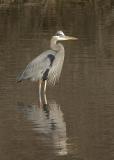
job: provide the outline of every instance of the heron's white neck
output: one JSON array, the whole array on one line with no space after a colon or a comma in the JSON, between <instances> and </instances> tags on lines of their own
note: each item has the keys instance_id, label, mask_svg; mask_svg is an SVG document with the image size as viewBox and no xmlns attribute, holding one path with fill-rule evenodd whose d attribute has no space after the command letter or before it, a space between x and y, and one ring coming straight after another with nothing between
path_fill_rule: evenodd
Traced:
<instances>
[{"instance_id":1,"label":"heron's white neck","mask_svg":"<svg viewBox=\"0 0 114 160\"><path fill-rule=\"evenodd\" d=\"M58 51L63 52L64 52L64 47L61 43L57 43L58 40L54 37L52 37L50 44L50 46L52 50L60 52Z\"/></svg>"}]
</instances>

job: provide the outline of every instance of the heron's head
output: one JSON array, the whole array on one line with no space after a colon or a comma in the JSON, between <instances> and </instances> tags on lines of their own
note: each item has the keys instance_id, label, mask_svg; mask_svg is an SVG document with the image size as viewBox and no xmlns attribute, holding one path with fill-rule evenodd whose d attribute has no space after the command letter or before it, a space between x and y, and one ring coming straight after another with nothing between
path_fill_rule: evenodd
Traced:
<instances>
[{"instance_id":1,"label":"heron's head","mask_svg":"<svg viewBox=\"0 0 114 160\"><path fill-rule=\"evenodd\" d=\"M54 37L59 41L70 40L77 40L78 38L70 36L66 36L62 31L57 31L57 32Z\"/></svg>"}]
</instances>

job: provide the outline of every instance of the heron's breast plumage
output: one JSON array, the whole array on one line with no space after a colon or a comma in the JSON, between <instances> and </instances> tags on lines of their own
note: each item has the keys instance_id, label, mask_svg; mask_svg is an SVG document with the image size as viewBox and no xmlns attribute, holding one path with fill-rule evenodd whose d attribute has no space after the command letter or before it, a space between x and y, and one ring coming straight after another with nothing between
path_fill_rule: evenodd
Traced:
<instances>
[{"instance_id":1,"label":"heron's breast plumage","mask_svg":"<svg viewBox=\"0 0 114 160\"><path fill-rule=\"evenodd\" d=\"M55 58L53 62L52 66L49 71L48 76L48 84L55 85L56 81L58 81L60 77L63 65L64 59L64 52L60 53L62 52L58 52L57 54L56 52Z\"/></svg>"}]
</instances>

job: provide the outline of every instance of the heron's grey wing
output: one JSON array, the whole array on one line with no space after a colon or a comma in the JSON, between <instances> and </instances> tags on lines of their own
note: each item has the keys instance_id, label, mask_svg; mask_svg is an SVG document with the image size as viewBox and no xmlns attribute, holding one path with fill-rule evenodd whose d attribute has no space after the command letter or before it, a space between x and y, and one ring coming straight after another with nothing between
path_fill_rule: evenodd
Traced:
<instances>
[{"instance_id":1,"label":"heron's grey wing","mask_svg":"<svg viewBox=\"0 0 114 160\"><path fill-rule=\"evenodd\" d=\"M55 85L55 82L59 80L62 68L64 60L64 52L60 53L62 52L58 52L55 56L55 58L53 62L53 64L49 72L48 77L48 83L52 85Z\"/></svg>"},{"instance_id":2,"label":"heron's grey wing","mask_svg":"<svg viewBox=\"0 0 114 160\"><path fill-rule=\"evenodd\" d=\"M44 52L38 56L31 62L29 63L21 75L20 74L18 78L17 76L17 81L21 81L25 79L30 79L34 81L36 81L40 79L42 79L42 77L46 70L50 68L50 59L48 57L49 54L53 54L54 56L55 52L50 50L49 50L45 52Z\"/></svg>"}]
</instances>

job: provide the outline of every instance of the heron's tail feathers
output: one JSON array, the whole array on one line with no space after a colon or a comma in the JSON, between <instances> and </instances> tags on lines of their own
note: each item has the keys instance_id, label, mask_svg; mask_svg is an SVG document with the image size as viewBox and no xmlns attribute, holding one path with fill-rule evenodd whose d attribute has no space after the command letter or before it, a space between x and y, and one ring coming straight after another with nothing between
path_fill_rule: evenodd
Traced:
<instances>
[{"instance_id":1,"label":"heron's tail feathers","mask_svg":"<svg viewBox=\"0 0 114 160\"><path fill-rule=\"evenodd\" d=\"M17 77L16 80L17 84L19 82L22 82L24 80L22 71Z\"/></svg>"}]
</instances>

